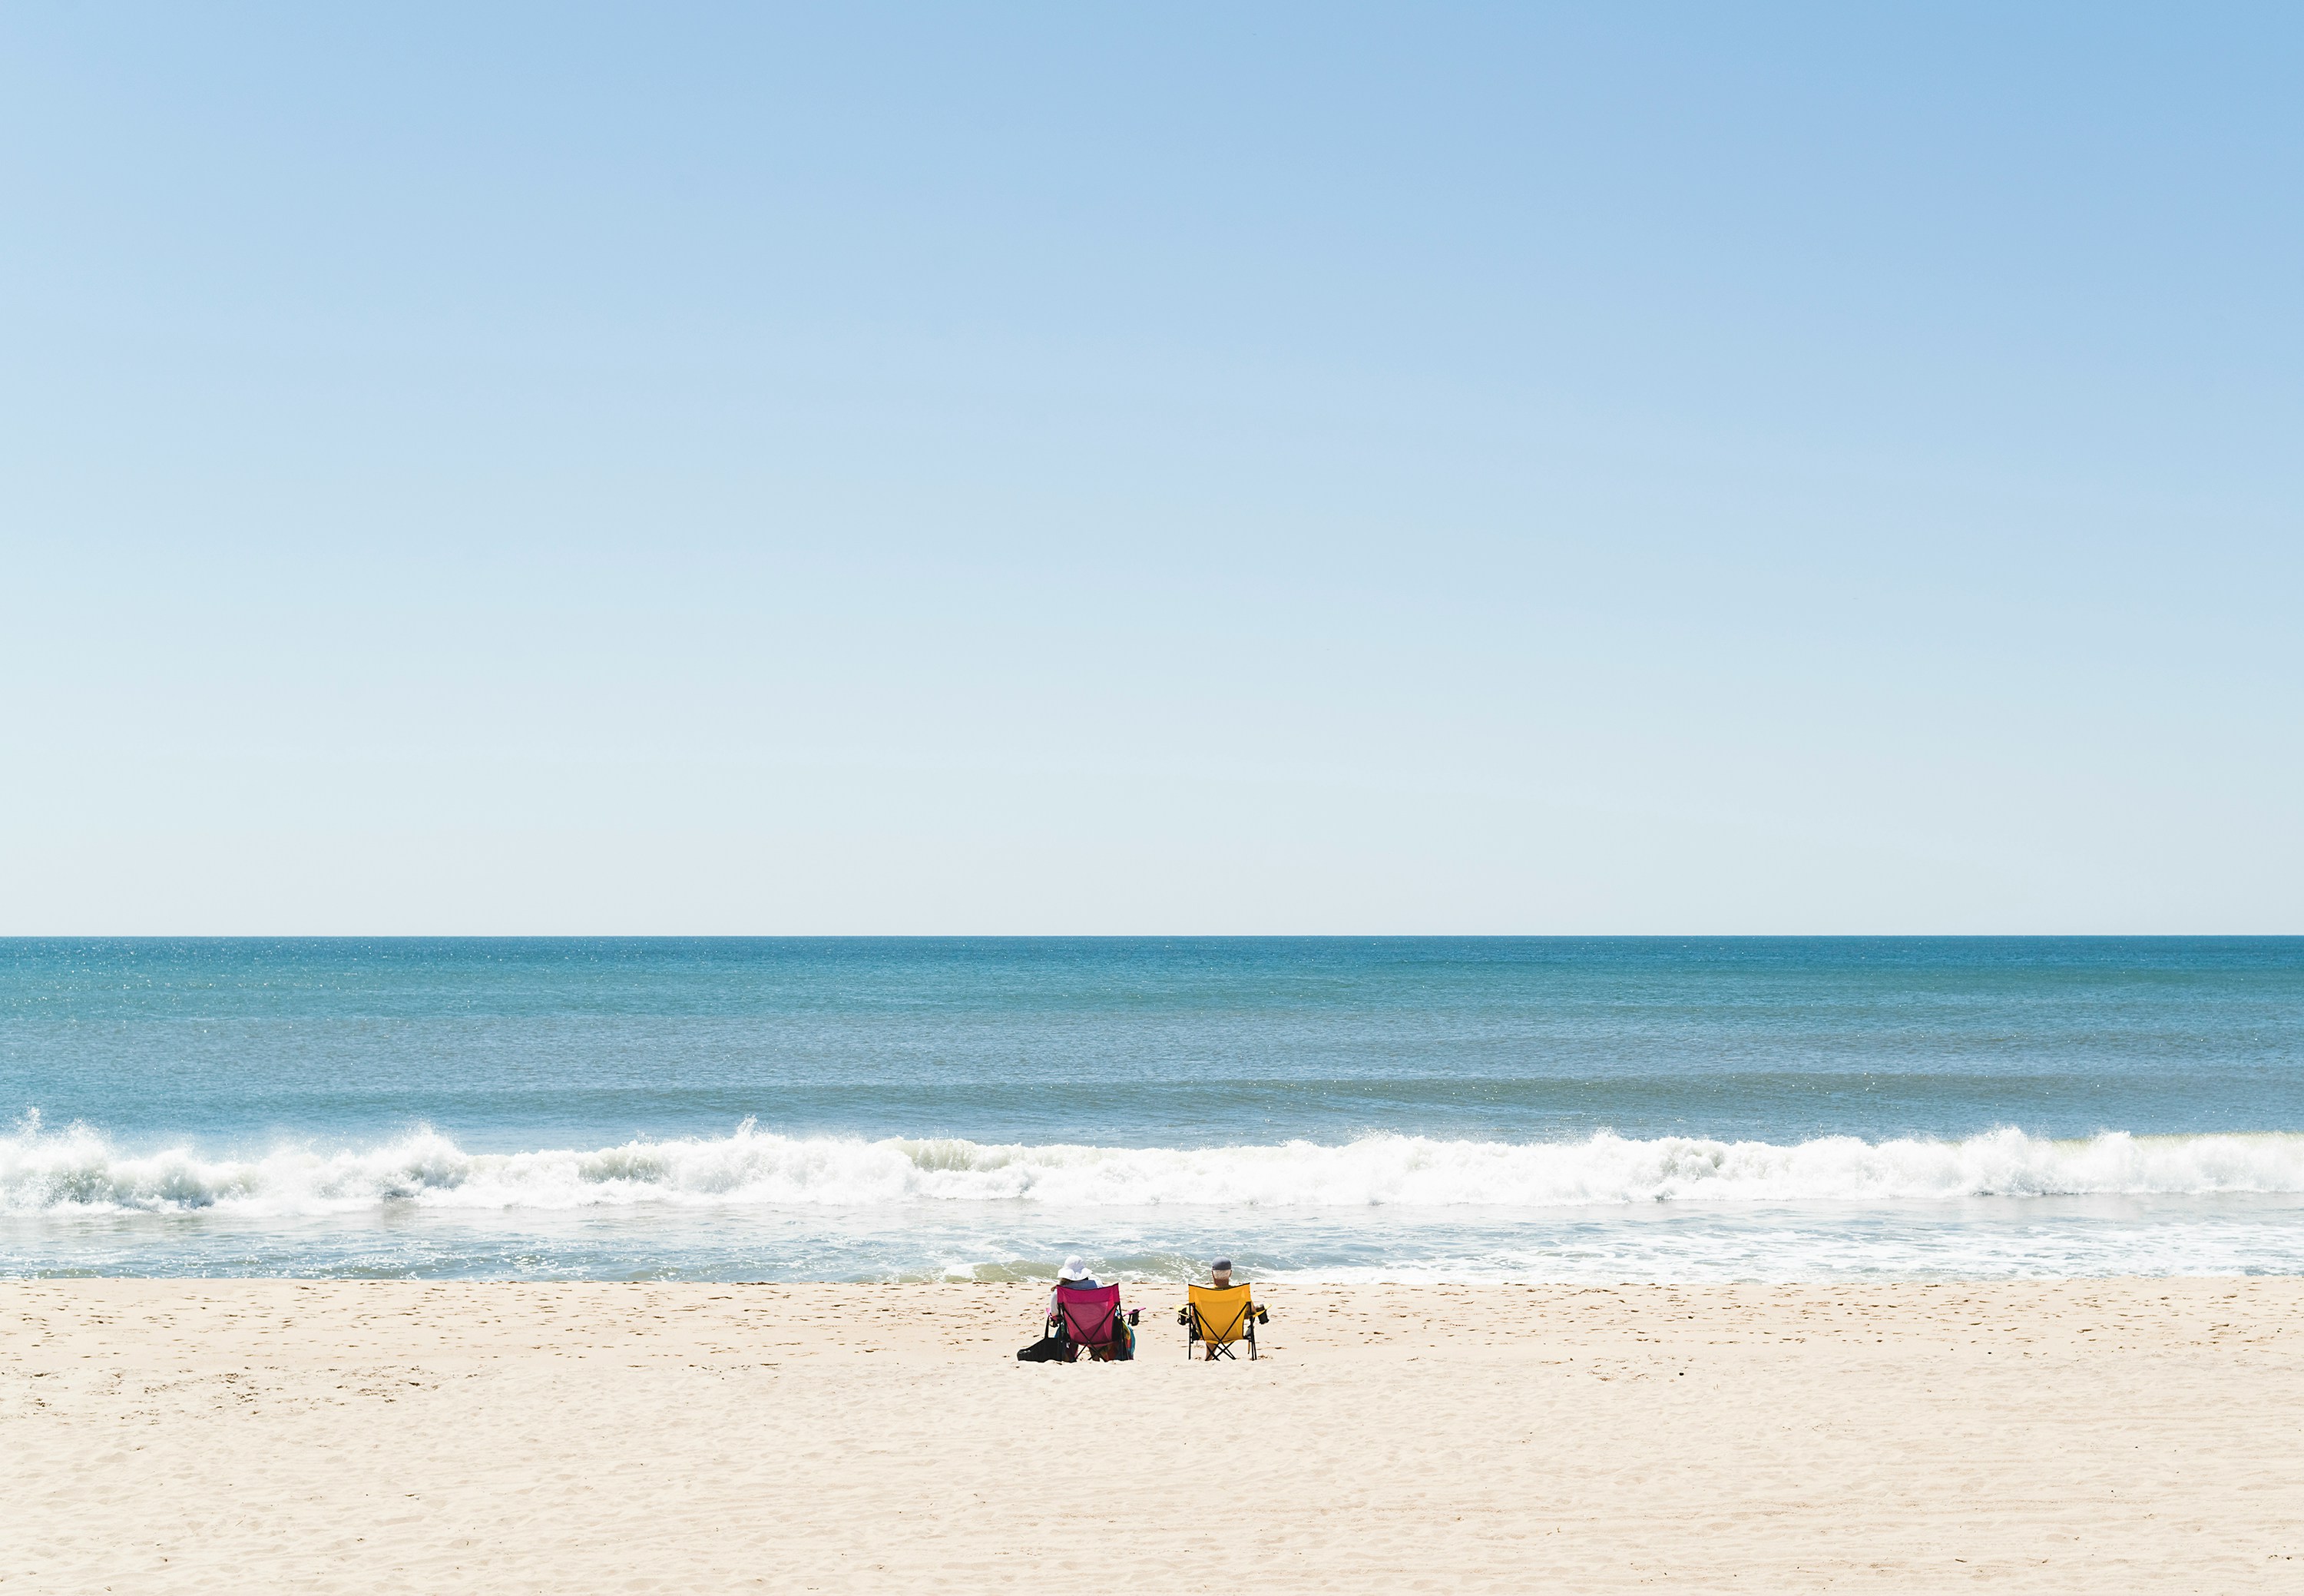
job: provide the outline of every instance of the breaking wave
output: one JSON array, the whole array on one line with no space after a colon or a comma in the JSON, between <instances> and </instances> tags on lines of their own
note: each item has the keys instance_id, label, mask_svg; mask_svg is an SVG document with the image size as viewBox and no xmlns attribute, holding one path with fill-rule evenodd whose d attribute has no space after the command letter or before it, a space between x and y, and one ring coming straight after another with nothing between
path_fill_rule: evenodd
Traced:
<instances>
[{"instance_id":1,"label":"breaking wave","mask_svg":"<svg viewBox=\"0 0 2304 1596\"><path fill-rule=\"evenodd\" d=\"M1197 1149L986 1144L965 1141L782 1136L745 1122L725 1137L640 1141L599 1149L475 1153L426 1128L365 1147L280 1146L258 1158L208 1157L191 1146L127 1151L86 1125L49 1131L32 1115L0 1141L0 1214L216 1210L261 1214L337 1213L395 1202L470 1210L565 1209L631 1204L869 1206L904 1203L1016 1201L1072 1207L1203 1205L1275 1209L1605 1206L1659 1202L1927 1202L1995 1195L2304 1193L2304 1133L2139 1136L2116 1132L2059 1142L2006 1128L1957 1141L1826 1138L1788 1145L1687 1138L1628 1139L1604 1132L1581 1142L1523 1143L1373 1134L1340 1146L1305 1142Z\"/></svg>"}]
</instances>

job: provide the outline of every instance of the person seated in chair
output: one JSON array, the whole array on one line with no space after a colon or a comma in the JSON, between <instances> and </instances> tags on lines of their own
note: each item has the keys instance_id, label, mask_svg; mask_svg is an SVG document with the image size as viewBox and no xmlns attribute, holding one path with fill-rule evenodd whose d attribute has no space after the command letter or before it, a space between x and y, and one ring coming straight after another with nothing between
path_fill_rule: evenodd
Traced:
<instances>
[{"instance_id":1,"label":"person seated in chair","mask_svg":"<svg viewBox=\"0 0 2304 1596\"><path fill-rule=\"evenodd\" d=\"M1061 1293L1067 1288L1097 1290L1099 1285L1079 1255L1069 1256L1060 1271L1058 1286L1052 1290L1048 1306L1049 1336L1062 1341L1068 1349L1072 1346L1061 1304ZM1135 1311L1122 1311L1115 1304L1111 1321L1112 1341L1089 1347L1090 1355L1100 1361L1131 1361L1133 1357Z\"/></svg>"},{"instance_id":2,"label":"person seated in chair","mask_svg":"<svg viewBox=\"0 0 2304 1596\"><path fill-rule=\"evenodd\" d=\"M1048 1317L1054 1322L1061 1320L1058 1292L1065 1286L1093 1289L1099 1284L1089 1272L1082 1258L1076 1254L1068 1257L1061 1268L1057 1287L1052 1289L1048 1303Z\"/></svg>"},{"instance_id":3,"label":"person seated in chair","mask_svg":"<svg viewBox=\"0 0 2304 1596\"><path fill-rule=\"evenodd\" d=\"M1019 1351L1020 1362L1068 1362L1077 1354L1067 1334L1058 1293L1065 1286L1094 1288L1097 1284L1080 1255L1068 1256L1060 1270L1058 1284L1047 1300L1042 1339L1034 1346Z\"/></svg>"},{"instance_id":4,"label":"person seated in chair","mask_svg":"<svg viewBox=\"0 0 2304 1596\"><path fill-rule=\"evenodd\" d=\"M1244 1340L1252 1358L1258 1355L1255 1341L1255 1326L1269 1321L1261 1305L1244 1300L1224 1309L1211 1305L1211 1311L1225 1316L1214 1323L1203 1318L1199 1305L1190 1301L1177 1312L1178 1322L1188 1329L1188 1355L1194 1344L1200 1346L1207 1360L1232 1356L1231 1344ZM1211 1263L1209 1287L1190 1286L1187 1297L1204 1292L1227 1293L1235 1287L1232 1261L1228 1258L1219 1258ZM1247 1282L1237 1283L1243 1293L1248 1290Z\"/></svg>"}]
</instances>

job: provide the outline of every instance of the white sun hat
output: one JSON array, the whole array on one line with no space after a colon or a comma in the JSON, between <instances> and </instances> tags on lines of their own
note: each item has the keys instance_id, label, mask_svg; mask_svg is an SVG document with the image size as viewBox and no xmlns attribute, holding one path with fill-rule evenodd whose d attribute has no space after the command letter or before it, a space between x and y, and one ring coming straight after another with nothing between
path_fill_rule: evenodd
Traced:
<instances>
[{"instance_id":1,"label":"white sun hat","mask_svg":"<svg viewBox=\"0 0 2304 1596\"><path fill-rule=\"evenodd\" d=\"M1074 1254L1066 1259L1060 1271L1060 1278L1066 1281L1077 1281L1088 1278L1088 1271L1084 1261L1080 1255Z\"/></svg>"}]
</instances>

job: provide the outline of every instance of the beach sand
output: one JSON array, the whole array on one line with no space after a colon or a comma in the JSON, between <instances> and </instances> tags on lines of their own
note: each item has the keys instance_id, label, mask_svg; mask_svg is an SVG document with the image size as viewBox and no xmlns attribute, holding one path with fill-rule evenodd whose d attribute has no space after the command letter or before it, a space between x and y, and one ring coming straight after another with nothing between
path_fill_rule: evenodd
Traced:
<instances>
[{"instance_id":1,"label":"beach sand","mask_svg":"<svg viewBox=\"0 0 2304 1596\"><path fill-rule=\"evenodd\" d=\"M0 1283L0 1591L603 1592L773 1590L1751 1590L2304 1591L2304 1280L2265 1279L1675 1288L1274 1286L1265 1359L1209 1367L1183 1361L1172 1287L1131 1288L1146 1310L1139 1361L1122 1365L1020 1366L1044 1289L1007 1284L887 1286L76 1280Z\"/></svg>"}]
</instances>

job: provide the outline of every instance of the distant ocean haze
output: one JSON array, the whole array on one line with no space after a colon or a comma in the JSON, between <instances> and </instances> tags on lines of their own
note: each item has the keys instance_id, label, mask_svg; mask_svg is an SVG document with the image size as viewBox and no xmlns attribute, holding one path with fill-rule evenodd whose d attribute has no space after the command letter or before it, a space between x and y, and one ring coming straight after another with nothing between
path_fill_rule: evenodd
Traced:
<instances>
[{"instance_id":1,"label":"distant ocean haze","mask_svg":"<svg viewBox=\"0 0 2304 1596\"><path fill-rule=\"evenodd\" d=\"M1148 939L21 940L0 943L0 1091L22 1117L0 1142L0 1270L63 1272L907 1278L1039 1272L1067 1251L1092 1252L1114 1272L1184 1273L1212 1250L1235 1252L1266 1273L1398 1278L1677 1278L2304 1269L2304 938Z\"/></svg>"}]
</instances>

